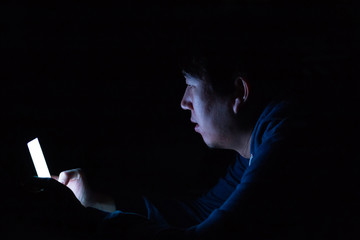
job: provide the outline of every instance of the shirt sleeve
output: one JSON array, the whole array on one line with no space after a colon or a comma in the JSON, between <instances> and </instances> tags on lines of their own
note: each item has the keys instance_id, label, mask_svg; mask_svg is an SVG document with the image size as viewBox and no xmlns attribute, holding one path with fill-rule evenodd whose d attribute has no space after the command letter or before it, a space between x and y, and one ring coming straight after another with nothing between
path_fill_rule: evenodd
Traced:
<instances>
[{"instance_id":1,"label":"shirt sleeve","mask_svg":"<svg viewBox=\"0 0 360 240\"><path fill-rule=\"evenodd\" d=\"M206 219L214 210L220 207L233 192L238 184L239 184L244 173L249 163L249 160L238 155L237 155L234 163L229 167L226 175L220 179L214 187L205 194L198 198L193 200L184 200L144 197L147 211L147 217L152 220L178 227L189 227L200 223Z\"/></svg>"}]
</instances>

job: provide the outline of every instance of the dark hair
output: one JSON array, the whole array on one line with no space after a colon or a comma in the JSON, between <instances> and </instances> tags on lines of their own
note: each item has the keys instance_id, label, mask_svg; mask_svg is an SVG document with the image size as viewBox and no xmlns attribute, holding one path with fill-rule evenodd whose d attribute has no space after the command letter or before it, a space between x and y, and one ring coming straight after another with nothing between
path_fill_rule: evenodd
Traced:
<instances>
[{"instance_id":1,"label":"dark hair","mask_svg":"<svg viewBox=\"0 0 360 240\"><path fill-rule=\"evenodd\" d=\"M256 118L266 104L273 100L284 97L285 93L289 93L292 86L292 81L297 75L294 67L294 56L291 56L291 48L280 39L281 35L276 35L273 29L242 27L240 24L234 25L229 24L225 22L215 24L209 23L193 29L188 35L181 63L182 70L186 73L209 82L215 93L221 95L230 95L234 89L234 82L236 77L244 77L249 83L251 90L249 97L249 104L251 102L249 109Z\"/></svg>"}]
</instances>

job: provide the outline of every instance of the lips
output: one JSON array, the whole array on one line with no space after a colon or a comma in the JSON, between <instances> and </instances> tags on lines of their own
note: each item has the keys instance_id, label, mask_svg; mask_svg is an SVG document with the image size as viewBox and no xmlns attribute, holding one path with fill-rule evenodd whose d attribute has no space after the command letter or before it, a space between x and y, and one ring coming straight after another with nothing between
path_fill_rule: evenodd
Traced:
<instances>
[{"instance_id":1,"label":"lips","mask_svg":"<svg viewBox=\"0 0 360 240\"><path fill-rule=\"evenodd\" d=\"M199 132L199 125L197 123L194 128L195 131L198 132Z\"/></svg>"},{"instance_id":2,"label":"lips","mask_svg":"<svg viewBox=\"0 0 360 240\"><path fill-rule=\"evenodd\" d=\"M197 132L199 132L199 126L196 121L195 121L192 119L190 119L191 122L195 124L194 130Z\"/></svg>"}]
</instances>

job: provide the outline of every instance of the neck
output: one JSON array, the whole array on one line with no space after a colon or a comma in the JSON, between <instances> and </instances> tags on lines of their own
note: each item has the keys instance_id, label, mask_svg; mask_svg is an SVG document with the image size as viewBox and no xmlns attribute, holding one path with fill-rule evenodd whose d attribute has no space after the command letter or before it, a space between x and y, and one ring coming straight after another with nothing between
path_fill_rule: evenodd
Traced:
<instances>
[{"instance_id":1,"label":"neck","mask_svg":"<svg viewBox=\"0 0 360 240\"><path fill-rule=\"evenodd\" d=\"M233 149L237 152L243 157L249 159L251 156L250 149L251 145L252 133L252 129L248 131L243 132L245 133L240 134L241 137L238 139L236 147Z\"/></svg>"}]
</instances>

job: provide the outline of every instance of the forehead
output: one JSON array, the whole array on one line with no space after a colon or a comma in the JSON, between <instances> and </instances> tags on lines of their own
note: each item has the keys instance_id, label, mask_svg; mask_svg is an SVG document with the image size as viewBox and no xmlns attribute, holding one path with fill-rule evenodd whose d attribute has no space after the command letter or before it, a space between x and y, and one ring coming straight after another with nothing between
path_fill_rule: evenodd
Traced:
<instances>
[{"instance_id":1,"label":"forehead","mask_svg":"<svg viewBox=\"0 0 360 240\"><path fill-rule=\"evenodd\" d=\"M209 98L211 98L215 96L216 94L213 90L213 89L210 83L204 79L194 76L190 74L184 73L184 76L186 84L195 86L203 93Z\"/></svg>"}]
</instances>

